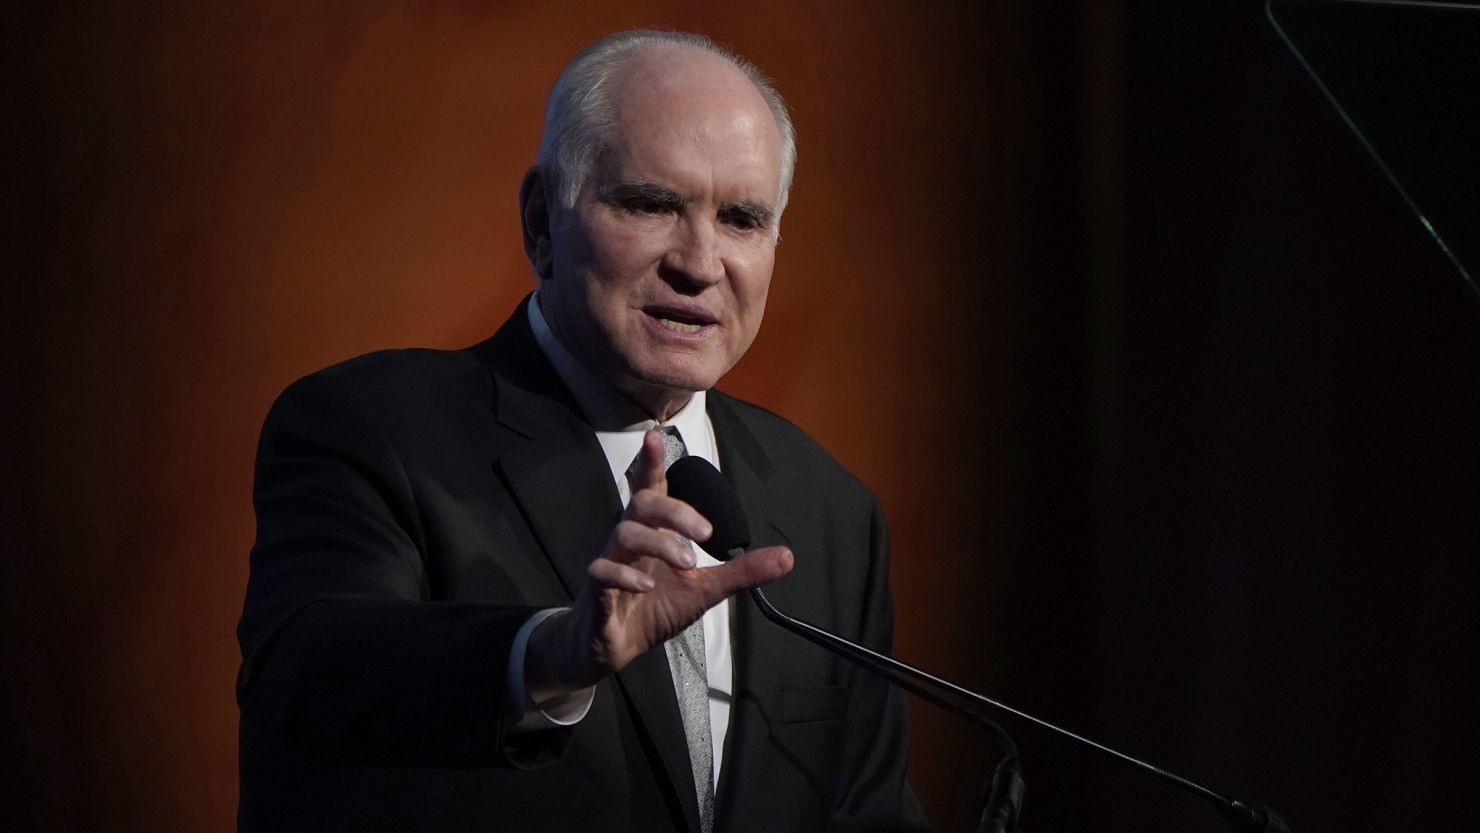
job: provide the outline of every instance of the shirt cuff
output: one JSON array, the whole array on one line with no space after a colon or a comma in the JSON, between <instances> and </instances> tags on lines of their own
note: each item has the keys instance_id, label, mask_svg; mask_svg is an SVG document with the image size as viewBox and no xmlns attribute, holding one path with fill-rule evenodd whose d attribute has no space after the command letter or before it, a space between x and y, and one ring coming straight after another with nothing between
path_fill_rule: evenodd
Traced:
<instances>
[{"instance_id":1,"label":"shirt cuff","mask_svg":"<svg viewBox=\"0 0 1480 833\"><path fill-rule=\"evenodd\" d=\"M529 699L525 687L525 659L530 638L536 627L551 616L569 608L549 608L537 612L528 619L517 633L511 646L507 676L507 689L511 711L508 732L522 732L574 725L585 717L594 700L595 686L583 688L554 699L542 709Z\"/></svg>"}]
</instances>

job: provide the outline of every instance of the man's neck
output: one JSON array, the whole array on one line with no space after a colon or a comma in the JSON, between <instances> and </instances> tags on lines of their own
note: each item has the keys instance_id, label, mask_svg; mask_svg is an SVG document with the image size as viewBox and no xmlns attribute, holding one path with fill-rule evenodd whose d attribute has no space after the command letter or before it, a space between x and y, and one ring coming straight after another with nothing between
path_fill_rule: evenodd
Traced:
<instances>
[{"instance_id":1,"label":"man's neck","mask_svg":"<svg viewBox=\"0 0 1480 833\"><path fill-rule=\"evenodd\" d=\"M637 390L633 391L621 390L622 395L651 418L661 424L670 420L690 402L693 396L692 392L677 394L661 388L649 391Z\"/></svg>"}]
</instances>

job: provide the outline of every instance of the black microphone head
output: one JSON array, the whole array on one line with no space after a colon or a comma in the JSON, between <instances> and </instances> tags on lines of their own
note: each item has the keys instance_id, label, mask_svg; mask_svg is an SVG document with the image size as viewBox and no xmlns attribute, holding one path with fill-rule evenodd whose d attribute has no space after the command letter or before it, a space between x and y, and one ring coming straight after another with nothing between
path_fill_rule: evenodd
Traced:
<instances>
[{"instance_id":1,"label":"black microphone head","mask_svg":"<svg viewBox=\"0 0 1480 833\"><path fill-rule=\"evenodd\" d=\"M733 487L717 468L702 457L688 456L675 461L666 471L669 495L689 504L711 522L714 531L710 539L702 544L705 550L718 559L727 560L732 551L748 549L750 542L749 524L743 507Z\"/></svg>"}]
</instances>

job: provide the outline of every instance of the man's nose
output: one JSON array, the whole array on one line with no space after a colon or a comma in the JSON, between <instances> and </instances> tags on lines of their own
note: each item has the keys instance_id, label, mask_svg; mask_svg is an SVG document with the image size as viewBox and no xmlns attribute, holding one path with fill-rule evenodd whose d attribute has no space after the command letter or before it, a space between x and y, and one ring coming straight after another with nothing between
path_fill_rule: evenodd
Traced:
<instances>
[{"instance_id":1,"label":"man's nose","mask_svg":"<svg viewBox=\"0 0 1480 833\"><path fill-rule=\"evenodd\" d=\"M723 279L725 272L718 231L712 222L686 222L678 231L666 259L669 268L697 287L705 287L717 283Z\"/></svg>"}]
</instances>

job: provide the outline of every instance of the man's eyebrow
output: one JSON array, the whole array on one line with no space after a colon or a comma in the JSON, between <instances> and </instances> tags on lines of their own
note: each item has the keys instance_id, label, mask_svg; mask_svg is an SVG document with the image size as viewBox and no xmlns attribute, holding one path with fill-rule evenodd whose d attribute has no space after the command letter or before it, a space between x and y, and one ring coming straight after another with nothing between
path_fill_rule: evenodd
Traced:
<instances>
[{"instance_id":1,"label":"man's eyebrow","mask_svg":"<svg viewBox=\"0 0 1480 833\"><path fill-rule=\"evenodd\" d=\"M769 228L774 218L774 212L764 204L746 201L724 203L720 208L720 215L738 215L746 217L756 226L760 228Z\"/></svg>"},{"instance_id":2,"label":"man's eyebrow","mask_svg":"<svg viewBox=\"0 0 1480 833\"><path fill-rule=\"evenodd\" d=\"M671 189L646 180L639 180L604 186L600 190L598 199L609 204L620 205L635 203L654 203L676 210L686 205L688 201ZM742 216L759 228L769 228L774 220L774 211L763 203L742 200L722 204L719 208L720 216Z\"/></svg>"},{"instance_id":3,"label":"man's eyebrow","mask_svg":"<svg viewBox=\"0 0 1480 833\"><path fill-rule=\"evenodd\" d=\"M633 202L651 202L673 208L683 207L685 200L672 190L648 181L634 181L605 186L600 190L600 200L612 204L621 204Z\"/></svg>"}]
</instances>

